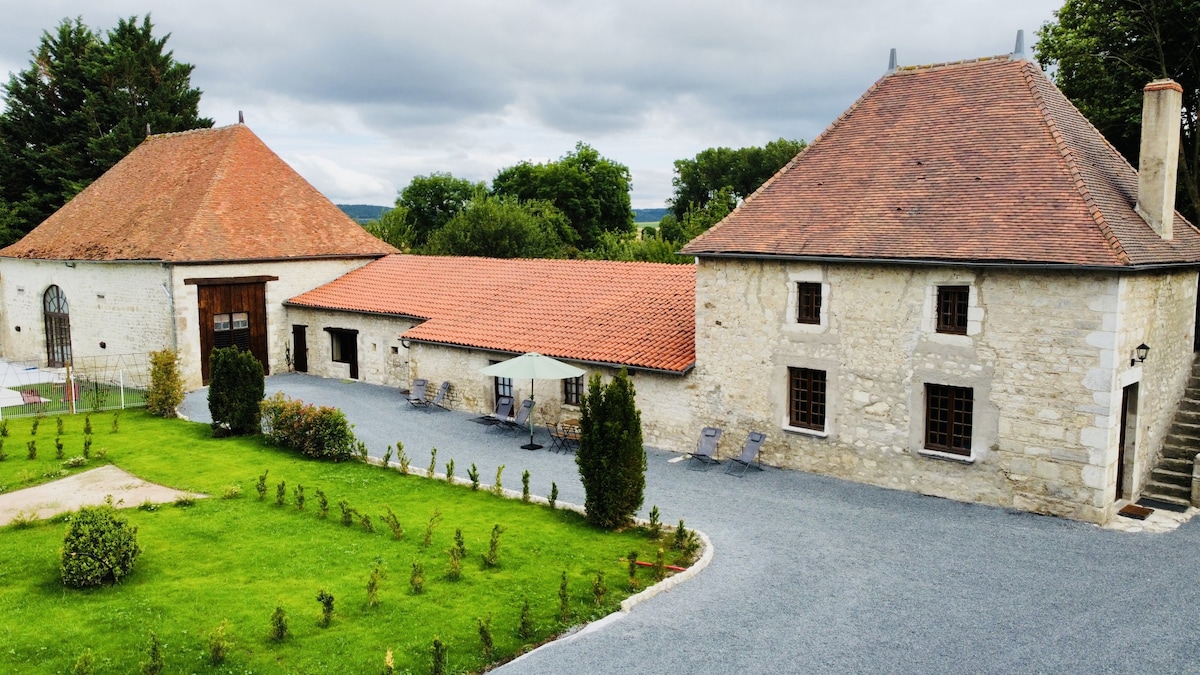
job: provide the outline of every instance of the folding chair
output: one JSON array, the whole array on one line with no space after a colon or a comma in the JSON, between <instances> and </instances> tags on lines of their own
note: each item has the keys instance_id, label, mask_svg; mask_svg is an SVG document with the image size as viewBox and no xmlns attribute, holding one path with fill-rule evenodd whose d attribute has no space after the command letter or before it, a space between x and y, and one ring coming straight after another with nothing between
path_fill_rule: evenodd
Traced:
<instances>
[{"instance_id":1,"label":"folding chair","mask_svg":"<svg viewBox=\"0 0 1200 675\"><path fill-rule=\"evenodd\" d=\"M514 431L521 429L528 429L529 420L534 404L533 399L524 399L515 417L511 417L504 420L502 422L506 429Z\"/></svg>"},{"instance_id":2,"label":"folding chair","mask_svg":"<svg viewBox=\"0 0 1200 675\"><path fill-rule=\"evenodd\" d=\"M762 467L754 461L766 437L762 432L750 432L739 456L731 459L725 470L725 474L734 474L740 465L741 470L735 474L742 478L750 467L762 471Z\"/></svg>"},{"instance_id":3,"label":"folding chair","mask_svg":"<svg viewBox=\"0 0 1200 675\"><path fill-rule=\"evenodd\" d=\"M429 404L426 398L426 391L428 383L427 379L415 379L412 385L412 389L407 398L408 403L415 407L422 408L427 408Z\"/></svg>"},{"instance_id":4,"label":"folding chair","mask_svg":"<svg viewBox=\"0 0 1200 675\"><path fill-rule=\"evenodd\" d=\"M441 385L437 394L428 407L426 407L427 411L431 411L435 407L445 410L449 410L448 405L445 403L446 397L451 386L449 381L444 381Z\"/></svg>"},{"instance_id":5,"label":"folding chair","mask_svg":"<svg viewBox=\"0 0 1200 675\"><path fill-rule=\"evenodd\" d=\"M546 425L551 440L551 450L555 451L560 450L567 451L567 433L562 429L558 423L550 423Z\"/></svg>"},{"instance_id":6,"label":"folding chair","mask_svg":"<svg viewBox=\"0 0 1200 675\"><path fill-rule=\"evenodd\" d=\"M702 431L697 450L690 454L689 470L707 470L713 464L719 464L720 460L715 458L719 440L722 434L722 429L711 427L705 427Z\"/></svg>"},{"instance_id":7,"label":"folding chair","mask_svg":"<svg viewBox=\"0 0 1200 675\"><path fill-rule=\"evenodd\" d=\"M512 397L508 396L500 396L497 400L495 411L482 419L487 426L486 430L495 427L503 427L506 420L511 416L513 401Z\"/></svg>"}]
</instances>

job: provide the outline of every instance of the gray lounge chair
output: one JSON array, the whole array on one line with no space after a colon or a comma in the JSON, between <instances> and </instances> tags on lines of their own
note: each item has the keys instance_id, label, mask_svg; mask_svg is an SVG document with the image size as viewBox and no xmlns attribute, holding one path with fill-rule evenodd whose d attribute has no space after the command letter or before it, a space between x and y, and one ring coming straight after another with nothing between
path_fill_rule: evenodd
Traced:
<instances>
[{"instance_id":1,"label":"gray lounge chair","mask_svg":"<svg viewBox=\"0 0 1200 675\"><path fill-rule=\"evenodd\" d=\"M407 397L408 404L418 408L427 408L429 404L426 398L426 391L428 383L427 379L415 379L412 384L412 388Z\"/></svg>"},{"instance_id":2,"label":"gray lounge chair","mask_svg":"<svg viewBox=\"0 0 1200 675\"><path fill-rule=\"evenodd\" d=\"M500 396L497 400L495 411L491 414L482 419L489 429L496 427L503 427L506 420L511 416L513 401L512 397L508 396Z\"/></svg>"},{"instance_id":3,"label":"gray lounge chair","mask_svg":"<svg viewBox=\"0 0 1200 675\"><path fill-rule=\"evenodd\" d=\"M762 472L762 467L755 462L756 457L766 437L764 433L752 431L750 432L739 456L731 459L725 470L725 474L735 474L739 477L743 477L749 468L754 468Z\"/></svg>"},{"instance_id":4,"label":"gray lounge chair","mask_svg":"<svg viewBox=\"0 0 1200 675\"><path fill-rule=\"evenodd\" d=\"M530 399L524 399L515 417L511 417L502 421L507 430L515 431L521 429L528 429L529 419L534 405L534 401Z\"/></svg>"},{"instance_id":5,"label":"gray lounge chair","mask_svg":"<svg viewBox=\"0 0 1200 675\"><path fill-rule=\"evenodd\" d=\"M720 460L715 458L719 440L722 434L722 429L711 427L705 427L702 431L697 450L690 454L689 469L694 470L707 470L713 464L719 464Z\"/></svg>"},{"instance_id":6,"label":"gray lounge chair","mask_svg":"<svg viewBox=\"0 0 1200 675\"><path fill-rule=\"evenodd\" d=\"M426 409L431 411L435 407L445 410L449 410L448 406L446 403L446 397L451 386L449 381L444 381L441 385L437 394Z\"/></svg>"}]
</instances>

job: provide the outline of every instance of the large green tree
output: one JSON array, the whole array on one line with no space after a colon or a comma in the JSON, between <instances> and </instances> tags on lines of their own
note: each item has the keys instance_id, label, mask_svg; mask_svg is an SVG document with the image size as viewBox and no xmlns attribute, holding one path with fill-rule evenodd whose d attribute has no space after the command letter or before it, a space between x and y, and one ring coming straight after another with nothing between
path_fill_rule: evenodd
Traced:
<instances>
[{"instance_id":1,"label":"large green tree","mask_svg":"<svg viewBox=\"0 0 1200 675\"><path fill-rule=\"evenodd\" d=\"M492 190L499 195L514 197L522 201L543 200L551 203L566 216L574 232L574 236L568 236L566 243L584 249L593 248L604 232L633 232L634 220L630 199L631 177L627 167L604 157L586 143L578 142L573 150L557 161L535 164L525 162L501 170L493 181Z\"/></svg>"},{"instance_id":2,"label":"large green tree","mask_svg":"<svg viewBox=\"0 0 1200 675\"><path fill-rule=\"evenodd\" d=\"M0 245L5 245L23 236L128 153L145 138L147 124L155 134L212 126L212 120L198 116L199 90L189 86L193 66L177 62L165 46L168 36L155 39L149 15L140 21L135 17L119 20L117 27L102 35L83 24L81 19L65 20L52 32L44 32L28 68L11 76L4 88L5 111L0 114Z\"/></svg>"},{"instance_id":3,"label":"large green tree","mask_svg":"<svg viewBox=\"0 0 1200 675\"><path fill-rule=\"evenodd\" d=\"M689 209L703 209L724 187L737 199L745 199L800 152L806 145L805 141L780 138L761 147L751 146L738 149L719 147L704 149L693 158L674 161L673 194L667 202L676 220L682 222Z\"/></svg>"},{"instance_id":4,"label":"large green tree","mask_svg":"<svg viewBox=\"0 0 1200 675\"><path fill-rule=\"evenodd\" d=\"M448 222L432 234L422 252L439 255L474 256L501 258L550 258L563 256L563 235L571 230L564 215L549 202L538 200L520 201L513 197L479 194Z\"/></svg>"},{"instance_id":5,"label":"large green tree","mask_svg":"<svg viewBox=\"0 0 1200 675\"><path fill-rule=\"evenodd\" d=\"M458 178L447 172L434 172L427 175L417 175L400 193L395 203L398 209L404 209L406 222L411 226L411 238L409 244L417 248L426 243L432 233L443 227L470 203L476 196L487 193L487 186L482 182L474 183L466 179Z\"/></svg>"},{"instance_id":6,"label":"large green tree","mask_svg":"<svg viewBox=\"0 0 1200 675\"><path fill-rule=\"evenodd\" d=\"M614 529L627 525L643 503L647 462L643 441L640 413L636 406L636 389L623 368L608 385L602 385L599 374L593 374L589 380L588 391L581 403L581 434L576 459L582 483L585 489L585 517L590 524L607 529Z\"/></svg>"},{"instance_id":7,"label":"large green tree","mask_svg":"<svg viewBox=\"0 0 1200 675\"><path fill-rule=\"evenodd\" d=\"M1138 162L1143 86L1152 80L1168 77L1179 83L1184 91L1184 111L1180 152L1177 208L1195 222L1200 211L1200 136L1196 130L1200 107L1200 0L1068 0L1055 14L1056 20L1041 27L1035 54L1043 67L1056 66L1055 81L1062 91L1135 167Z\"/></svg>"}]
</instances>

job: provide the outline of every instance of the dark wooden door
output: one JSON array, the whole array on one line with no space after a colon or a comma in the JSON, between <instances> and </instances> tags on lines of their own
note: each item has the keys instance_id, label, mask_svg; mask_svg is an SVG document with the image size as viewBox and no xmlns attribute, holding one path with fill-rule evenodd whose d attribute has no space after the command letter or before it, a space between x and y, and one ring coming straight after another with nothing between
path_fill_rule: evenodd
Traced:
<instances>
[{"instance_id":1,"label":"dark wooden door","mask_svg":"<svg viewBox=\"0 0 1200 675\"><path fill-rule=\"evenodd\" d=\"M1138 384L1134 383L1124 388L1122 397L1119 442L1117 464L1116 487L1115 499L1119 500L1130 496L1125 488L1125 468L1127 457L1136 457L1135 447L1136 441L1138 397Z\"/></svg>"},{"instance_id":2,"label":"dark wooden door","mask_svg":"<svg viewBox=\"0 0 1200 675\"><path fill-rule=\"evenodd\" d=\"M205 385L210 381L210 353L215 347L234 346L248 350L262 363L265 373L269 374L269 362L267 348L267 330L265 296L265 282L243 283L197 283L202 376Z\"/></svg>"},{"instance_id":3,"label":"dark wooden door","mask_svg":"<svg viewBox=\"0 0 1200 675\"><path fill-rule=\"evenodd\" d=\"M296 372L308 372L307 352L306 329L306 325L292 325L293 341L293 365Z\"/></svg>"}]
</instances>

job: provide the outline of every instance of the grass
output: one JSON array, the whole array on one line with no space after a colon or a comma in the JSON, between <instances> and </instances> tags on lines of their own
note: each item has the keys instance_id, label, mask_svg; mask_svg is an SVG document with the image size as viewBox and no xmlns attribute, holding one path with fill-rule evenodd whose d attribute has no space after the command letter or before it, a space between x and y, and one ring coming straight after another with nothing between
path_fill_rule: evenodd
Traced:
<instances>
[{"instance_id":1,"label":"grass","mask_svg":"<svg viewBox=\"0 0 1200 675\"><path fill-rule=\"evenodd\" d=\"M122 387L113 384L81 379L77 381L80 392L75 404L77 412L81 414L86 412L116 409L123 407L144 407L146 391L126 385L122 399ZM40 413L48 416L70 413L70 401L66 400L63 383L35 383L14 388L19 391L33 391L46 401L42 403L11 406L6 407L3 412L5 418L34 416Z\"/></svg>"},{"instance_id":2,"label":"grass","mask_svg":"<svg viewBox=\"0 0 1200 675\"><path fill-rule=\"evenodd\" d=\"M449 644L448 672L478 671L489 665L482 659L476 619L491 616L497 660L506 660L576 624L612 612L629 593L626 567L620 558L633 549L649 560L658 546L642 529L616 533L593 530L577 515L359 463L330 464L303 459L249 438L211 439L207 426L125 411L117 434L110 433L111 415L92 415L96 449L105 446L107 460L147 480L214 496L187 507L164 505L154 510L129 509L121 512L136 528L143 552L132 574L116 586L76 592L62 587L57 564L66 518L0 529L0 613L6 625L0 672L65 672L90 648L99 673L129 672L146 659L151 629L162 641L168 672L382 672L385 650L394 651L396 672L429 673L434 636ZM208 665L207 635L226 620L233 650L221 668ZM11 453L0 465L0 483L19 483L21 474L46 465ZM455 529L462 528L468 551L460 581L445 578ZM373 518L375 532L341 525L337 503L342 498ZM271 615L278 605L287 612L292 635L280 645L268 639ZM487 568L482 562L494 523L503 526L499 567ZM527 641L516 638L522 601L529 597L536 631ZM386 571L376 607L367 606L366 581L377 564ZM558 590L561 572L568 574L571 621L560 623ZM335 615L329 628L319 627L321 589L335 596ZM394 509L406 531L398 542L381 520L385 505ZM408 579L414 560L425 565L424 593L413 594ZM603 571L608 591L600 608L592 603L592 581ZM443 515L428 550L421 545L426 525L436 510ZM10 440L29 438L28 420L10 420ZM82 416L66 420L63 439L82 437ZM330 502L329 519L318 518L315 489L323 489ZM53 457L54 420L43 420L37 438L47 440ZM305 510L297 510L292 490L298 483L305 486ZM267 470L267 497L260 502L254 485ZM275 504L276 485L286 480L287 504ZM239 485L241 497L221 499L228 485ZM649 569L638 581L650 585Z\"/></svg>"}]
</instances>

